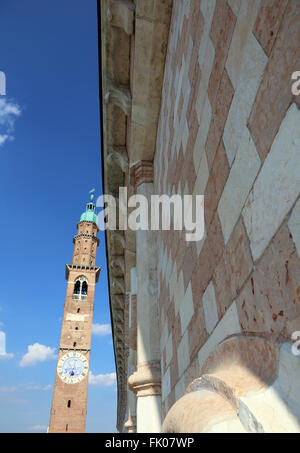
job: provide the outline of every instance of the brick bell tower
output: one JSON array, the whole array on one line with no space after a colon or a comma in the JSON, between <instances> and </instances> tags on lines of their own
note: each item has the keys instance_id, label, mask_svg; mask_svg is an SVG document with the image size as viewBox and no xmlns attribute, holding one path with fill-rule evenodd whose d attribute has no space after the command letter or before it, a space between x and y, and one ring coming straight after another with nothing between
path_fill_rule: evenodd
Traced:
<instances>
[{"instance_id":1,"label":"brick bell tower","mask_svg":"<svg viewBox=\"0 0 300 453\"><path fill-rule=\"evenodd\" d=\"M81 216L80 221L77 225L77 235L73 238L74 248L72 264L66 264L66 270L67 290L65 302L57 364L49 428L48 433L84 433L85 431L88 385L88 381L94 298L95 285L99 279L100 267L96 267L96 254L99 243L97 222L93 200L95 192L93 188L90 201L86 206L86 210Z\"/></svg>"}]
</instances>

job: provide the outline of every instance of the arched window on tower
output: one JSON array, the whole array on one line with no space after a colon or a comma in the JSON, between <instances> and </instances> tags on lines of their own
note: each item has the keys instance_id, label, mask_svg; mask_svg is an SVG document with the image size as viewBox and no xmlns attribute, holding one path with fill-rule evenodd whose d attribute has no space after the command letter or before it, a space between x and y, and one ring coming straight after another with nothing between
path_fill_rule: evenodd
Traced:
<instances>
[{"instance_id":1,"label":"arched window on tower","mask_svg":"<svg viewBox=\"0 0 300 453\"><path fill-rule=\"evenodd\" d=\"M81 288L80 282L81 281L77 280L74 287L74 294L80 294L80 286Z\"/></svg>"},{"instance_id":2,"label":"arched window on tower","mask_svg":"<svg viewBox=\"0 0 300 453\"><path fill-rule=\"evenodd\" d=\"M87 295L88 286L86 281L83 281L82 286L82 293L83 295Z\"/></svg>"},{"instance_id":3,"label":"arched window on tower","mask_svg":"<svg viewBox=\"0 0 300 453\"><path fill-rule=\"evenodd\" d=\"M74 286L73 299L74 300L80 300L84 301L87 300L88 284L87 280L83 277L79 277L75 282Z\"/></svg>"}]
</instances>

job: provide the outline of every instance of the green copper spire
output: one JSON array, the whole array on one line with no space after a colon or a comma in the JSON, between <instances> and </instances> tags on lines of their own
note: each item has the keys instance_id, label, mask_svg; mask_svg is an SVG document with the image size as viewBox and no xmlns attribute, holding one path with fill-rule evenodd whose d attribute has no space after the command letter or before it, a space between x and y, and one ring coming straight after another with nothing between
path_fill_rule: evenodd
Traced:
<instances>
[{"instance_id":1,"label":"green copper spire","mask_svg":"<svg viewBox=\"0 0 300 453\"><path fill-rule=\"evenodd\" d=\"M91 202L93 202L95 189L94 187L91 191L90 189L89 195L90 193L90 198Z\"/></svg>"},{"instance_id":2,"label":"green copper spire","mask_svg":"<svg viewBox=\"0 0 300 453\"><path fill-rule=\"evenodd\" d=\"M95 205L93 202L95 189L93 189L89 192L90 196L90 202L87 203L86 207L86 211L82 214L80 218L80 222L84 221L91 222L97 224L97 216L95 213Z\"/></svg>"}]
</instances>

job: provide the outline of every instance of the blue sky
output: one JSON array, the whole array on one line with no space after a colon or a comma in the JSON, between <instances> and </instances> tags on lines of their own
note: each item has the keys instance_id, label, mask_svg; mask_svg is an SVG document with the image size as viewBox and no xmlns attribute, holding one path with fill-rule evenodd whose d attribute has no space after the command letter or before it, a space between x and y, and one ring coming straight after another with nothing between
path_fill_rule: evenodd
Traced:
<instances>
[{"instance_id":1,"label":"blue sky","mask_svg":"<svg viewBox=\"0 0 300 453\"><path fill-rule=\"evenodd\" d=\"M0 295L0 330L6 334L6 355L0 358L0 432L41 432L48 426L56 364L55 356L58 348L66 287L65 264L71 262L73 247L72 239L76 231L76 225L88 199L88 191L95 186L97 196L102 190L101 171L96 0L25 0L3 0L0 5L0 70L6 74L6 96L0 96L0 241L2 288ZM93 335L90 369L95 377L89 386L87 432L115 432L116 414L116 386L110 373L115 373L112 340L109 330L98 326L98 330L109 332L105 335ZM100 245L98 249L97 265L102 266L99 282L96 288L94 322L99 325L110 325L104 235L100 232ZM35 354L28 354L28 347L37 343L42 346L34 347ZM0 357L5 343L0 336Z\"/></svg>"}]
</instances>

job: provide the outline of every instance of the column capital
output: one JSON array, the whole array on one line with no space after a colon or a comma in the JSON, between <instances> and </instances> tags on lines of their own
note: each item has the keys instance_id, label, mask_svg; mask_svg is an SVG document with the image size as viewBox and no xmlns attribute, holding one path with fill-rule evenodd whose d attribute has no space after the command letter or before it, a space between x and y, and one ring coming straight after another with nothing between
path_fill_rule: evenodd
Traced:
<instances>
[{"instance_id":1,"label":"column capital","mask_svg":"<svg viewBox=\"0 0 300 453\"><path fill-rule=\"evenodd\" d=\"M136 188L145 183L152 183L154 178L153 169L153 161L140 160L131 167L130 175L132 182L132 183L135 187Z\"/></svg>"},{"instance_id":2,"label":"column capital","mask_svg":"<svg viewBox=\"0 0 300 453\"><path fill-rule=\"evenodd\" d=\"M138 397L149 396L157 396L161 395L161 375L160 364L159 360L154 362L148 362L141 364L137 365L137 370L129 377L128 381L129 389L135 393Z\"/></svg>"}]
</instances>

